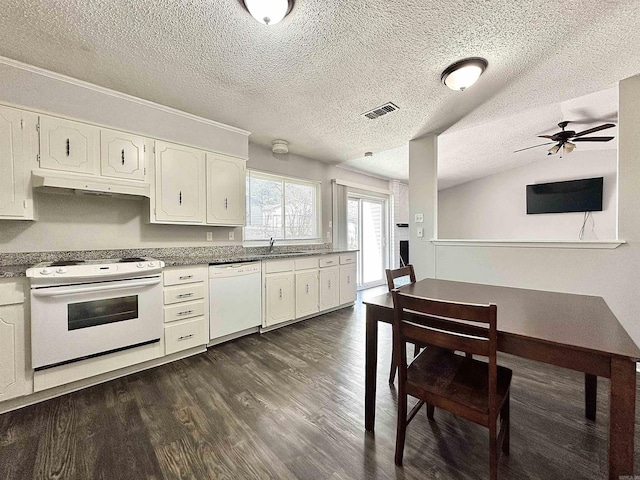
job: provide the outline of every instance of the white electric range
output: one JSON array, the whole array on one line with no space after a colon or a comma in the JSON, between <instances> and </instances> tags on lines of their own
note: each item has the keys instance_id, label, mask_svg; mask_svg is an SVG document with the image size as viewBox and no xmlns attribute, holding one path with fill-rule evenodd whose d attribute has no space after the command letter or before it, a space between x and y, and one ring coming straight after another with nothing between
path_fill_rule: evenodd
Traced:
<instances>
[{"instance_id":1,"label":"white electric range","mask_svg":"<svg viewBox=\"0 0 640 480\"><path fill-rule=\"evenodd\" d=\"M31 283L32 366L36 371L160 341L163 327L162 304L162 274L163 262L152 258L137 258L90 260L71 260L39 263L25 272Z\"/></svg>"}]
</instances>

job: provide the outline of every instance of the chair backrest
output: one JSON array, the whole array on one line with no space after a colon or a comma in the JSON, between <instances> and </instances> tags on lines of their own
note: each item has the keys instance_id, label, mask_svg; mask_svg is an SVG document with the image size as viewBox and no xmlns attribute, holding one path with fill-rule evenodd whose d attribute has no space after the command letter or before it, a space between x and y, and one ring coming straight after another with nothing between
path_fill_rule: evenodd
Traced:
<instances>
[{"instance_id":1,"label":"chair backrest","mask_svg":"<svg viewBox=\"0 0 640 480\"><path fill-rule=\"evenodd\" d=\"M404 267L396 269L386 269L386 275L389 292L396 288L394 280L398 278L405 277L409 277L411 283L416 283L416 278L414 270L413 265L410 264Z\"/></svg>"},{"instance_id":2,"label":"chair backrest","mask_svg":"<svg viewBox=\"0 0 640 480\"><path fill-rule=\"evenodd\" d=\"M402 293L395 288L392 292L394 303L394 322L393 326L394 346L400 354L400 375L406 374L406 342L438 346L453 351L461 351L489 357L489 404L495 409L497 370L496 356L497 348L497 308L495 304L479 305L431 299Z\"/></svg>"}]
</instances>

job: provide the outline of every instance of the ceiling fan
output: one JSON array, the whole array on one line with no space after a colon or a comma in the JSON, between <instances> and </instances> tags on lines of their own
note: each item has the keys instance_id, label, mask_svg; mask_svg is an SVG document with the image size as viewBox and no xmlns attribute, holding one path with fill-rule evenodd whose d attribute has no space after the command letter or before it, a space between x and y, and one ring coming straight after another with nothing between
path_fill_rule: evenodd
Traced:
<instances>
[{"instance_id":1,"label":"ceiling fan","mask_svg":"<svg viewBox=\"0 0 640 480\"><path fill-rule=\"evenodd\" d=\"M514 151L514 153L542 146L556 144L548 150L548 155L557 154L561 149L563 153L569 153L573 151L576 146L574 142L584 142L588 141L599 142L607 142L613 139L613 136L591 137L582 137L585 135L606 129L614 127L614 123L607 123L577 133L572 130L565 130L570 121L563 121L557 124L562 130L552 135L539 135L538 137L552 140L553 141L528 147Z\"/></svg>"}]
</instances>

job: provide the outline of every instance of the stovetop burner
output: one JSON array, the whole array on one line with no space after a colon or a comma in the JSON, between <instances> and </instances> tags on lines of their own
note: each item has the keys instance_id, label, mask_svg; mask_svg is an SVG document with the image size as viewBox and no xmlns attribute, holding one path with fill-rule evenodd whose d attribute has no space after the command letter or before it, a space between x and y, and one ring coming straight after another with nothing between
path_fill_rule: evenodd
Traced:
<instances>
[{"instance_id":1,"label":"stovetop burner","mask_svg":"<svg viewBox=\"0 0 640 480\"><path fill-rule=\"evenodd\" d=\"M144 262L147 260L146 259L138 257L126 257L128 258L123 258L119 259L118 263L129 263L140 262Z\"/></svg>"},{"instance_id":2,"label":"stovetop burner","mask_svg":"<svg viewBox=\"0 0 640 480\"><path fill-rule=\"evenodd\" d=\"M79 265L84 263L84 260L65 260L61 261L56 261L51 263L50 266L53 267L57 267L70 266Z\"/></svg>"}]
</instances>

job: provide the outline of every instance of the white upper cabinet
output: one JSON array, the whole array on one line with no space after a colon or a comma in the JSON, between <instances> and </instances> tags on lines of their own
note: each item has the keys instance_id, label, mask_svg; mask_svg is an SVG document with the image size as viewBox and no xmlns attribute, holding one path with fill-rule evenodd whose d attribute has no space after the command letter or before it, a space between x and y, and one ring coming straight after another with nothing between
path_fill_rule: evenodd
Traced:
<instances>
[{"instance_id":1,"label":"white upper cabinet","mask_svg":"<svg viewBox=\"0 0 640 480\"><path fill-rule=\"evenodd\" d=\"M144 138L113 130L101 129L100 134L101 162L101 174L106 177L143 181L146 179L145 157L144 144Z\"/></svg>"},{"instance_id":2,"label":"white upper cabinet","mask_svg":"<svg viewBox=\"0 0 640 480\"><path fill-rule=\"evenodd\" d=\"M219 154L207 153L206 159L207 163L207 223L215 225L236 226L243 226L245 222L246 160L240 159Z\"/></svg>"},{"instance_id":3,"label":"white upper cabinet","mask_svg":"<svg viewBox=\"0 0 640 480\"><path fill-rule=\"evenodd\" d=\"M205 195L205 152L180 145L161 142L155 142L155 174L156 180L155 203L155 214L152 220L163 223L180 223L201 224L205 223L206 200Z\"/></svg>"},{"instance_id":4,"label":"white upper cabinet","mask_svg":"<svg viewBox=\"0 0 640 480\"><path fill-rule=\"evenodd\" d=\"M39 125L40 139L40 168L95 175L99 173L99 128L85 124L51 117L41 116Z\"/></svg>"},{"instance_id":5,"label":"white upper cabinet","mask_svg":"<svg viewBox=\"0 0 640 480\"><path fill-rule=\"evenodd\" d=\"M37 158L37 116L31 113L4 107L0 107L0 219L34 219L33 203L30 185L30 171L32 167L37 166L35 162Z\"/></svg>"}]
</instances>

